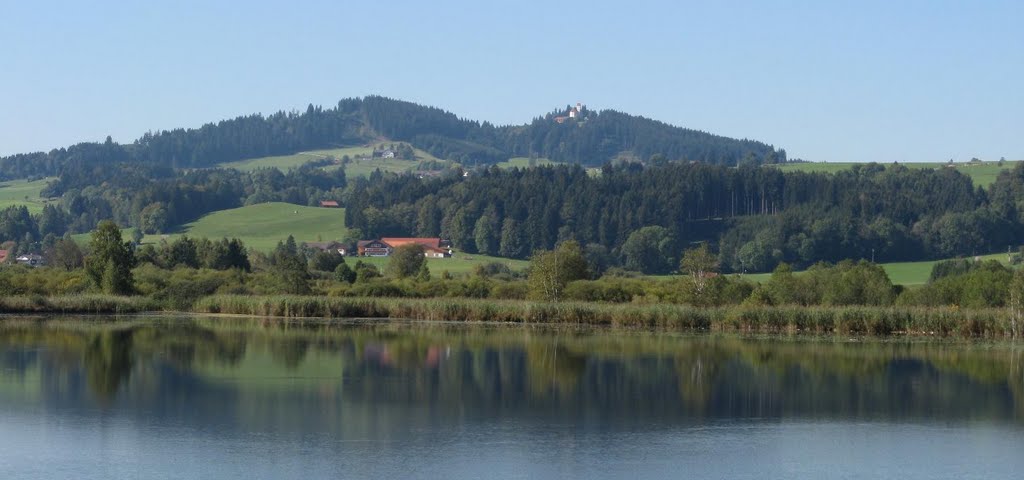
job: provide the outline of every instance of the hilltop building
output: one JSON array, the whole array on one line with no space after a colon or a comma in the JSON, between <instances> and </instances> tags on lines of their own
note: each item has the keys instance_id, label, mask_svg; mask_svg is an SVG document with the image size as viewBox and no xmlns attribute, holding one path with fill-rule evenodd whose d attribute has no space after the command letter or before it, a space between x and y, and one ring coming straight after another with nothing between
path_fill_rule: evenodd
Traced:
<instances>
[{"instance_id":1,"label":"hilltop building","mask_svg":"<svg viewBox=\"0 0 1024 480\"><path fill-rule=\"evenodd\" d=\"M560 124L570 119L575 119L579 118L582 112L585 107L581 102L578 102L575 107L570 107L566 116L557 116L554 118L555 122Z\"/></svg>"}]
</instances>

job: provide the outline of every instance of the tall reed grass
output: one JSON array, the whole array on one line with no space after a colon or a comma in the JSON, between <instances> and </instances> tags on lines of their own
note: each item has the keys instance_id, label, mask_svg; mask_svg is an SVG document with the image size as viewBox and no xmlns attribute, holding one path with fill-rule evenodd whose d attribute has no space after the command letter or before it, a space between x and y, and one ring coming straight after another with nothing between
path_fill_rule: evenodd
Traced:
<instances>
[{"instance_id":1,"label":"tall reed grass","mask_svg":"<svg viewBox=\"0 0 1024 480\"><path fill-rule=\"evenodd\" d=\"M258 316L339 318L345 317L411 319L434 321L575 324L674 329L689 331L729 331L759 333L800 333L883 336L888 335L912 335L957 336L976 338L1011 337L1011 312L1000 309L963 310L948 308L847 306L839 307L801 307L797 306L765 307L736 306L705 308L684 305L662 304L541 303L513 300L463 299L345 298L279 295L270 296L216 295L201 299L193 305L193 311L200 313L216 313Z\"/></svg>"},{"instance_id":2,"label":"tall reed grass","mask_svg":"<svg viewBox=\"0 0 1024 480\"><path fill-rule=\"evenodd\" d=\"M163 310L162 303L147 297L137 296L132 297L97 294L83 294L81 295L55 296L49 297L37 295L21 296L10 296L0 298L0 313L65 313L116 314L137 313Z\"/></svg>"}]
</instances>

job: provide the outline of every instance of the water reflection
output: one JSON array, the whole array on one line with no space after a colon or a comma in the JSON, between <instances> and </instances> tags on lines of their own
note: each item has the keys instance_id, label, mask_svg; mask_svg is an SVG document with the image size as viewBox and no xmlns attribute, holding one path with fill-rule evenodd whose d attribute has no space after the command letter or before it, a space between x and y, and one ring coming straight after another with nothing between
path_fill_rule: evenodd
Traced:
<instances>
[{"instance_id":1,"label":"water reflection","mask_svg":"<svg viewBox=\"0 0 1024 480\"><path fill-rule=\"evenodd\" d=\"M152 318L118 321L90 319L5 320L0 327L0 402L6 407L97 408L227 427L375 435L456 419L532 415L558 421L638 422L667 424L738 418L781 419L981 420L1020 421L1024 378L1022 350L1014 345L978 345L934 342L722 337L528 327L398 323L279 322L216 318Z\"/></svg>"}]
</instances>

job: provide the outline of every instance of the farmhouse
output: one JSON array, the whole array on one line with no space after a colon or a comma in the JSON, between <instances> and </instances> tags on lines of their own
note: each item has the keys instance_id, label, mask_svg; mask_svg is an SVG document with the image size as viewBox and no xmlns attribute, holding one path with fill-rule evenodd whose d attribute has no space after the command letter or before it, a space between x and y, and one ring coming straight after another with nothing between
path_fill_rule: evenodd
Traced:
<instances>
[{"instance_id":1,"label":"farmhouse","mask_svg":"<svg viewBox=\"0 0 1024 480\"><path fill-rule=\"evenodd\" d=\"M34 267L38 267L44 265L45 263L44 259L41 255L33 253L17 256L15 260L18 264Z\"/></svg>"},{"instance_id":2,"label":"farmhouse","mask_svg":"<svg viewBox=\"0 0 1024 480\"><path fill-rule=\"evenodd\" d=\"M305 242L302 244L311 249L326 252L335 252L341 255L347 255L348 250L342 243L335 241L330 241L328 242Z\"/></svg>"},{"instance_id":3,"label":"farmhouse","mask_svg":"<svg viewBox=\"0 0 1024 480\"><path fill-rule=\"evenodd\" d=\"M452 253L450 242L437 238L411 238L390 237L378 239L358 241L357 252L359 256L388 256L392 253L394 249L404 245L415 244L421 245L424 249L424 255L429 258L444 258L451 257Z\"/></svg>"},{"instance_id":4,"label":"farmhouse","mask_svg":"<svg viewBox=\"0 0 1024 480\"><path fill-rule=\"evenodd\" d=\"M382 150L373 150L373 157L377 157L387 159L391 159L396 158L397 155L395 151L391 149L386 149Z\"/></svg>"},{"instance_id":5,"label":"farmhouse","mask_svg":"<svg viewBox=\"0 0 1024 480\"><path fill-rule=\"evenodd\" d=\"M396 248L403 245L410 244L418 244L423 246L425 256L429 258L443 258L450 257L452 253L450 242L437 238L382 238L381 240Z\"/></svg>"},{"instance_id":6,"label":"farmhouse","mask_svg":"<svg viewBox=\"0 0 1024 480\"><path fill-rule=\"evenodd\" d=\"M362 256L385 257L390 255L393 249L390 245L380 240L360 240L357 244L357 255Z\"/></svg>"},{"instance_id":7,"label":"farmhouse","mask_svg":"<svg viewBox=\"0 0 1024 480\"><path fill-rule=\"evenodd\" d=\"M320 207L329 208L339 208L339 204L337 201L333 200L322 200L318 203Z\"/></svg>"}]
</instances>

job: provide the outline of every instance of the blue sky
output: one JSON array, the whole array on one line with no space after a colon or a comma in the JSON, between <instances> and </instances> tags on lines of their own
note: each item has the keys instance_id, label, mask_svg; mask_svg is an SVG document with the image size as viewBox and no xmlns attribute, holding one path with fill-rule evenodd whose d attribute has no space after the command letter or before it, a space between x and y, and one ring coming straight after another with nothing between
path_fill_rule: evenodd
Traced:
<instances>
[{"instance_id":1,"label":"blue sky","mask_svg":"<svg viewBox=\"0 0 1024 480\"><path fill-rule=\"evenodd\" d=\"M40 150L111 137L128 143L148 130L188 127L245 114L304 108L309 103L331 106L344 97L378 94L445 108L461 116L500 124L519 123L578 100L595 109L611 108L721 135L758 139L787 149L789 156L818 161L931 161L1024 157L1024 1L984 1L574 2L413 2L409 1L239 2L187 1L117 2L0 1L0 154Z\"/></svg>"}]
</instances>

